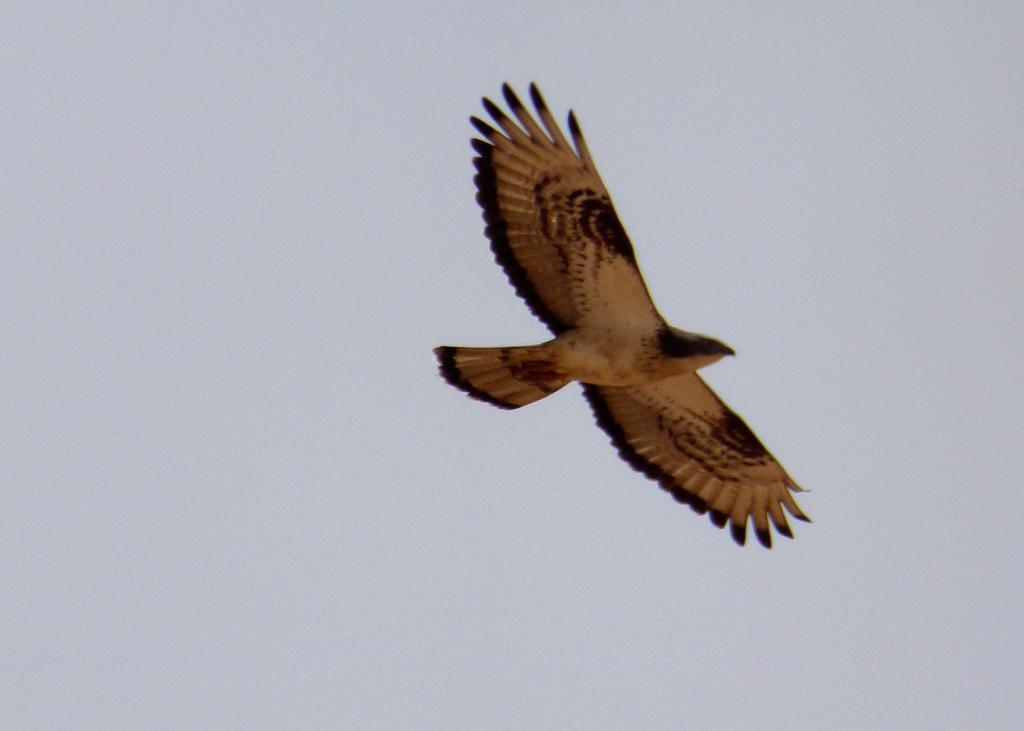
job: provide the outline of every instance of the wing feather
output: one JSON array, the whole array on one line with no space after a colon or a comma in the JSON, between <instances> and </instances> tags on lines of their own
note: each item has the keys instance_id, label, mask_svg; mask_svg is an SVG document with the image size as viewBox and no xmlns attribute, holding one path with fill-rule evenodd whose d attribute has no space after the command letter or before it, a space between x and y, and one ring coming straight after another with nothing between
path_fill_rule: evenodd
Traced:
<instances>
[{"instance_id":1,"label":"wing feather","mask_svg":"<svg viewBox=\"0 0 1024 731\"><path fill-rule=\"evenodd\" d=\"M502 87L503 95L507 104L519 122L533 141L543 144L551 145L551 141L546 135L526 108L522 103L509 84L505 83Z\"/></svg>"},{"instance_id":2,"label":"wing feather","mask_svg":"<svg viewBox=\"0 0 1024 731\"><path fill-rule=\"evenodd\" d=\"M544 99L538 87L535 83L531 83L529 88L532 101L540 117L542 122L555 146L569 150L569 145Z\"/></svg>"},{"instance_id":3,"label":"wing feather","mask_svg":"<svg viewBox=\"0 0 1024 731\"><path fill-rule=\"evenodd\" d=\"M588 323L624 318L657 329L663 322L652 302L636 262L633 248L618 218L609 195L598 174L574 114L568 118L573 144L568 143L535 84L529 91L540 123L532 116L508 84L501 88L512 117L488 98L482 102L494 125L472 116L470 120L483 139L474 138L477 196L494 253L516 291L555 334Z\"/></svg>"},{"instance_id":4,"label":"wing feather","mask_svg":"<svg viewBox=\"0 0 1024 731\"><path fill-rule=\"evenodd\" d=\"M574 112L570 110L568 117L569 128L576 148L580 157L587 166L591 167L595 167L588 147Z\"/></svg>"},{"instance_id":5,"label":"wing feather","mask_svg":"<svg viewBox=\"0 0 1024 731\"><path fill-rule=\"evenodd\" d=\"M607 432L625 462L654 479L677 500L690 505L698 513L710 512L711 521L720 528L729 523L733 539L742 546L745 542L748 521L752 523L758 542L771 548L770 523L780 535L793 538L783 508L795 518L810 522L790 493L801 489L744 423L696 374L687 374L640 386L615 387L584 384L584 391L599 425Z\"/></svg>"}]
</instances>

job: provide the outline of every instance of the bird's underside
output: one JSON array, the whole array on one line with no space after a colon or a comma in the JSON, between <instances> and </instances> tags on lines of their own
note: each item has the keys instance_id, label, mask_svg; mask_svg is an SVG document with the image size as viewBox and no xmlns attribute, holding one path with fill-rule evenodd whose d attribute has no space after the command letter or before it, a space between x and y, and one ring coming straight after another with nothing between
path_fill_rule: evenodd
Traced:
<instances>
[{"instance_id":1,"label":"bird's underside","mask_svg":"<svg viewBox=\"0 0 1024 731\"><path fill-rule=\"evenodd\" d=\"M563 135L535 85L529 87L539 124L506 83L502 92L515 121L487 98L482 101L497 127L471 117L483 139L473 139L478 195L493 252L517 292L556 337L540 345L497 348L440 347L435 350L444 379L472 397L511 410L543 398L574 380L581 382L596 418L626 462L657 482L676 499L709 516L716 526L730 525L734 540L744 545L748 520L762 545L771 547L771 524L782 536L793 537L785 514L808 521L790 493L800 489L749 428L698 376L696 370L733 352L719 341L670 327L655 308L636 263L634 251L594 165L573 112L568 119L572 143Z\"/></svg>"}]
</instances>

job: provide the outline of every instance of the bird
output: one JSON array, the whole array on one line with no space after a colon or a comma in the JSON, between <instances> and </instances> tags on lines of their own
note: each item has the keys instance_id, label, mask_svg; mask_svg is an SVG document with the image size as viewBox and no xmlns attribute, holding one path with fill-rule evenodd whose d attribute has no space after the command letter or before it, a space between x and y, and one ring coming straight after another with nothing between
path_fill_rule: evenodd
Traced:
<instances>
[{"instance_id":1,"label":"bird","mask_svg":"<svg viewBox=\"0 0 1024 731\"><path fill-rule=\"evenodd\" d=\"M675 500L704 515L719 529L729 525L734 542L745 545L749 520L760 544L771 549L773 532L794 538L785 514L810 523L792 495L802 490L743 420L723 402L696 372L735 352L720 340L670 326L655 307L639 268L633 247L596 167L574 112L568 112L569 142L534 82L529 87L535 117L506 82L501 93L512 116L486 96L481 102L493 123L472 115L469 120L480 136L471 139L478 202L493 253L515 291L555 337L541 344L503 347L438 346L434 351L442 378L469 396L503 409L517 409L551 395L572 381L578 381L598 423L625 462L663 487Z\"/></svg>"}]
</instances>

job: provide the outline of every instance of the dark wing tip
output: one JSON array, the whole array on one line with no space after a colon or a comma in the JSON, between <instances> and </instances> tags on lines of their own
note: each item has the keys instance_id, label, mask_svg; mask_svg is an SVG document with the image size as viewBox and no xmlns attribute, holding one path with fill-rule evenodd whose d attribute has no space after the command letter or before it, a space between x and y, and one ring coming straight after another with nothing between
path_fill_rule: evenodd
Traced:
<instances>
[{"instance_id":1,"label":"dark wing tip","mask_svg":"<svg viewBox=\"0 0 1024 731\"><path fill-rule=\"evenodd\" d=\"M492 155L493 145L485 141L478 138L471 138L470 143L474 150L484 158L488 158Z\"/></svg>"},{"instance_id":2,"label":"dark wing tip","mask_svg":"<svg viewBox=\"0 0 1024 731\"><path fill-rule=\"evenodd\" d=\"M472 125L486 138L490 140L499 134L494 128L476 116L472 116L469 118Z\"/></svg>"},{"instance_id":3,"label":"dark wing tip","mask_svg":"<svg viewBox=\"0 0 1024 731\"><path fill-rule=\"evenodd\" d=\"M755 528L755 533L757 538L761 545L768 549L772 549L771 531L767 528Z\"/></svg>"},{"instance_id":4,"label":"dark wing tip","mask_svg":"<svg viewBox=\"0 0 1024 731\"><path fill-rule=\"evenodd\" d=\"M502 92L505 100L511 109L516 110L523 110L523 104L515 93L511 86L506 81L502 86Z\"/></svg>"},{"instance_id":5,"label":"dark wing tip","mask_svg":"<svg viewBox=\"0 0 1024 731\"><path fill-rule=\"evenodd\" d=\"M455 355L457 348L450 346L438 346L433 351L439 363L439 374L451 385L463 391L472 398L488 403L502 409L511 410L519 407L515 404L510 404L499 400L475 387L464 379L455 362Z\"/></svg>"},{"instance_id":6,"label":"dark wing tip","mask_svg":"<svg viewBox=\"0 0 1024 731\"><path fill-rule=\"evenodd\" d=\"M802 522L811 523L812 521L808 516L801 512L796 513L791 513L791 515Z\"/></svg>"},{"instance_id":7,"label":"dark wing tip","mask_svg":"<svg viewBox=\"0 0 1024 731\"><path fill-rule=\"evenodd\" d=\"M788 524L784 524L780 525L776 524L775 527L777 532L782 535L790 539L794 539L794 534Z\"/></svg>"},{"instance_id":8,"label":"dark wing tip","mask_svg":"<svg viewBox=\"0 0 1024 731\"><path fill-rule=\"evenodd\" d=\"M736 543L741 546L745 546L747 531L747 524L745 520L741 522L732 521L730 527L732 536Z\"/></svg>"},{"instance_id":9,"label":"dark wing tip","mask_svg":"<svg viewBox=\"0 0 1024 731\"><path fill-rule=\"evenodd\" d=\"M503 120L507 119L507 115L492 101L486 97L482 97L482 103L485 109L492 118L500 124Z\"/></svg>"},{"instance_id":10,"label":"dark wing tip","mask_svg":"<svg viewBox=\"0 0 1024 731\"><path fill-rule=\"evenodd\" d=\"M582 137L582 132L576 117L574 111L570 109L568 116L568 126L573 137L578 139Z\"/></svg>"},{"instance_id":11,"label":"dark wing tip","mask_svg":"<svg viewBox=\"0 0 1024 731\"><path fill-rule=\"evenodd\" d=\"M713 509L709 511L709 519L717 528L723 528L726 524L728 520L728 514Z\"/></svg>"},{"instance_id":12,"label":"dark wing tip","mask_svg":"<svg viewBox=\"0 0 1024 731\"><path fill-rule=\"evenodd\" d=\"M543 97L536 83L535 82L531 82L529 89L532 102L538 111L542 110L547 111L547 106Z\"/></svg>"}]
</instances>

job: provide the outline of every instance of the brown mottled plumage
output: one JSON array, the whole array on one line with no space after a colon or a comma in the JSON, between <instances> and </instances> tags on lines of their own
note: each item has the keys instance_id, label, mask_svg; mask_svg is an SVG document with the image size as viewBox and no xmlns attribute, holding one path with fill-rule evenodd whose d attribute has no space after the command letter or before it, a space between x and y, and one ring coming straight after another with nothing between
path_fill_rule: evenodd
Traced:
<instances>
[{"instance_id":1,"label":"brown mottled plumage","mask_svg":"<svg viewBox=\"0 0 1024 731\"><path fill-rule=\"evenodd\" d=\"M486 97L482 102L497 128L473 116L470 121L485 139L473 139L478 195L492 249L516 291L556 337L540 345L498 348L436 347L443 378L472 397L510 410L543 398L573 380L581 382L599 425L605 430L625 461L657 482L674 497L723 527L729 522L734 540L744 545L748 519L762 545L771 546L770 524L783 536L793 537L782 507L798 520L808 520L790 494L800 489L737 414L731 411L695 372L734 351L719 341L669 326L655 308L636 263L633 248L593 162L574 113L567 117L572 143L562 133L535 84L529 89L539 123L506 83L502 92L515 121Z\"/></svg>"}]
</instances>

